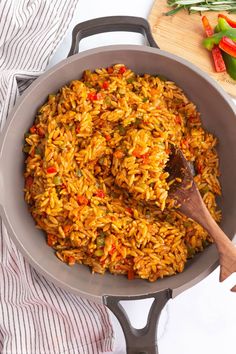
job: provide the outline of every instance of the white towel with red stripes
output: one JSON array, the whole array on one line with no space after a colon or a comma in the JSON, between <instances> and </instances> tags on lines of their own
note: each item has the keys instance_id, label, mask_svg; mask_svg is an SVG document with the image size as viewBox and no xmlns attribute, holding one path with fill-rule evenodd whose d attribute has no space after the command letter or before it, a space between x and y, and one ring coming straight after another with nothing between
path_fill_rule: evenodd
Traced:
<instances>
[{"instance_id":1,"label":"white towel with red stripes","mask_svg":"<svg viewBox=\"0 0 236 354\"><path fill-rule=\"evenodd\" d=\"M113 331L106 308L76 296L56 287L33 269L22 256L10 239L3 224L1 222L0 235L0 354L67 354L71 353L82 354L96 354L112 350L113 336ZM64 36L67 30L78 0L0 0L0 122L2 128L17 98L45 69L51 56Z\"/></svg>"}]
</instances>

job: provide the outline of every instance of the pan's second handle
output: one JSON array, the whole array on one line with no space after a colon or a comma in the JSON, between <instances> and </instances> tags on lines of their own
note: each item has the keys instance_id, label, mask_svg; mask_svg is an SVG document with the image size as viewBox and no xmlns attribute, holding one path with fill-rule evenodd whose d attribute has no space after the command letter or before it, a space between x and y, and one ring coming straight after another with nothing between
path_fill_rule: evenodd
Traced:
<instances>
[{"instance_id":1,"label":"pan's second handle","mask_svg":"<svg viewBox=\"0 0 236 354\"><path fill-rule=\"evenodd\" d=\"M79 49L79 43L82 39L92 35L107 32L121 31L134 32L143 34L147 41L150 46L155 48L159 48L156 43L152 35L149 24L144 18L129 16L111 16L109 17L103 17L83 22L75 26L72 33L72 42L68 57L77 53Z\"/></svg>"},{"instance_id":2,"label":"pan's second handle","mask_svg":"<svg viewBox=\"0 0 236 354\"><path fill-rule=\"evenodd\" d=\"M170 289L166 289L157 293L148 295L134 297L122 296L123 297L116 296L104 296L103 299L105 305L112 311L119 321L123 330L126 341L127 354L158 354L157 335L157 328L160 315L162 310L166 304L172 296L172 292ZM137 329L133 328L127 315L123 307L121 306L120 301L125 300L135 300L144 299L147 298L154 298L153 302L150 309L146 326L141 329Z\"/></svg>"}]
</instances>

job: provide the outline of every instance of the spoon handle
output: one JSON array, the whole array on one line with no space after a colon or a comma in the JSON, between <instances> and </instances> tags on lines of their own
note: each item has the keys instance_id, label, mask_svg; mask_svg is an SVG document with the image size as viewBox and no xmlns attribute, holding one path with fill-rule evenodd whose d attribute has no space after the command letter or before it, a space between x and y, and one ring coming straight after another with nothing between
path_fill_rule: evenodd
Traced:
<instances>
[{"instance_id":1,"label":"spoon handle","mask_svg":"<svg viewBox=\"0 0 236 354\"><path fill-rule=\"evenodd\" d=\"M197 221L196 218L192 218L195 220L205 228L214 240L218 250L219 255L220 271L220 281L222 282L234 272L236 272L236 247L232 242L222 230L215 221L208 210L201 197L201 208L198 209L199 210L201 209L201 213L200 213ZM230 290L236 292L236 285Z\"/></svg>"}]
</instances>

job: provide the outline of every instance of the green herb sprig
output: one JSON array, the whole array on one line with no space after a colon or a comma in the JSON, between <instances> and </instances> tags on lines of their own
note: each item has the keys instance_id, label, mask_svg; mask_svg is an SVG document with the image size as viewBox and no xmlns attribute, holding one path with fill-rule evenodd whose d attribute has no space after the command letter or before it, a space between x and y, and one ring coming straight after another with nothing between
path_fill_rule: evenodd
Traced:
<instances>
[{"instance_id":1,"label":"green herb sprig","mask_svg":"<svg viewBox=\"0 0 236 354\"><path fill-rule=\"evenodd\" d=\"M204 1L200 0L167 0L167 2L168 6L174 8L171 10L164 14L167 16L173 15L180 11L180 10L185 9L190 13L193 13L200 12L200 13L208 11L226 11L230 13L236 13L236 0L208 0Z\"/></svg>"}]
</instances>

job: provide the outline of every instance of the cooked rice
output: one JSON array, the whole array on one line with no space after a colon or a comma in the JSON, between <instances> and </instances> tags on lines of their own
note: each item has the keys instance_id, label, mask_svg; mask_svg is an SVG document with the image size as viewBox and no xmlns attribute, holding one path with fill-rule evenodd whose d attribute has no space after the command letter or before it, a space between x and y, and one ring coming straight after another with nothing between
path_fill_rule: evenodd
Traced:
<instances>
[{"instance_id":1,"label":"cooked rice","mask_svg":"<svg viewBox=\"0 0 236 354\"><path fill-rule=\"evenodd\" d=\"M34 124L26 135L24 151L27 155L25 171L25 198L37 226L46 232L48 245L54 248L59 259L69 264L82 263L91 267L93 272L103 273L107 270L115 274L127 274L129 279L137 277L151 281L183 271L186 261L213 241L202 227L176 210L165 206L168 195L167 175L165 168L170 152L170 143L174 144L182 150L187 160L193 163L196 174L194 178L208 208L216 221L220 221L220 212L217 208L215 197L221 193L219 181L219 162L215 147L218 139L203 129L197 108L174 83L158 76L144 75L140 77L120 63L107 69L98 69L94 72L85 71L82 79L73 81L68 86L62 87L57 94L49 95L47 102L39 109Z\"/></svg>"}]
</instances>

